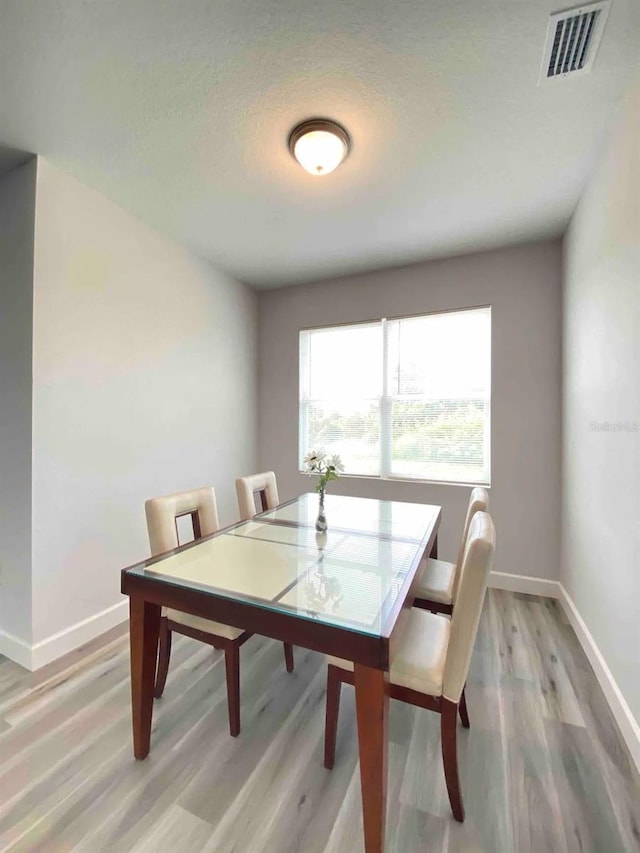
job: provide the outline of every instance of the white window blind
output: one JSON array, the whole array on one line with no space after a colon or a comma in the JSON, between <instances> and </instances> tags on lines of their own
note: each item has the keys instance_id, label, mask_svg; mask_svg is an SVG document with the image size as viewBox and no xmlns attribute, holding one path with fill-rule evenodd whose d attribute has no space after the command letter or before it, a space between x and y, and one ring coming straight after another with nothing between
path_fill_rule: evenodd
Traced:
<instances>
[{"instance_id":1,"label":"white window blind","mask_svg":"<svg viewBox=\"0 0 640 853\"><path fill-rule=\"evenodd\" d=\"M491 311L489 307L300 332L300 464L307 451L318 448L341 455L347 474L451 482L490 483Z\"/></svg>"}]
</instances>

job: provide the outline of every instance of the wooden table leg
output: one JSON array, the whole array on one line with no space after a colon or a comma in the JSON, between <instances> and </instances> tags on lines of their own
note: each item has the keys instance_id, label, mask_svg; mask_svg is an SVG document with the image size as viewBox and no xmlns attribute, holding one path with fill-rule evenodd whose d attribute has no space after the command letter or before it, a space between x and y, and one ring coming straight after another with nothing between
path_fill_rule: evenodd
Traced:
<instances>
[{"instance_id":1,"label":"wooden table leg","mask_svg":"<svg viewBox=\"0 0 640 853\"><path fill-rule=\"evenodd\" d=\"M388 713L389 707L388 672L355 664L354 675L360 766L365 842L365 853L383 853L386 814L387 767L388 745Z\"/></svg>"},{"instance_id":2,"label":"wooden table leg","mask_svg":"<svg viewBox=\"0 0 640 853\"><path fill-rule=\"evenodd\" d=\"M153 705L154 685L161 611L160 605L152 604L137 596L130 596L130 646L132 710L134 753L135 757L140 760L146 758L149 752Z\"/></svg>"}]
</instances>

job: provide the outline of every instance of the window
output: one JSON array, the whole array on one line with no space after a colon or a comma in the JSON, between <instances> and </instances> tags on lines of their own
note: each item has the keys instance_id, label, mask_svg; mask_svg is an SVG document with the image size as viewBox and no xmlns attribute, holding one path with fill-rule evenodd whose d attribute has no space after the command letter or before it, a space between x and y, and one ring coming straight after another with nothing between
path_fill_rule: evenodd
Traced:
<instances>
[{"instance_id":1,"label":"window","mask_svg":"<svg viewBox=\"0 0 640 853\"><path fill-rule=\"evenodd\" d=\"M319 448L342 456L346 474L432 481L489 484L490 475L491 308L487 307L325 328L300 331L299 461L310 449Z\"/></svg>"}]
</instances>

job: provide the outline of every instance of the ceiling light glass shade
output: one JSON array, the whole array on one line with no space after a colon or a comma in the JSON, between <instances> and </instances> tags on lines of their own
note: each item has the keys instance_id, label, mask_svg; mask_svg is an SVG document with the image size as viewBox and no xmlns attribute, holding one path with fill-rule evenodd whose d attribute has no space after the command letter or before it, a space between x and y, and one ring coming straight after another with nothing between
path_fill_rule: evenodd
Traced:
<instances>
[{"instance_id":1,"label":"ceiling light glass shade","mask_svg":"<svg viewBox=\"0 0 640 853\"><path fill-rule=\"evenodd\" d=\"M306 171L313 175L325 175L335 170L349 153L350 141L348 133L339 125L331 121L318 119L304 122L296 127L291 133L289 139L289 148L293 156Z\"/></svg>"}]
</instances>

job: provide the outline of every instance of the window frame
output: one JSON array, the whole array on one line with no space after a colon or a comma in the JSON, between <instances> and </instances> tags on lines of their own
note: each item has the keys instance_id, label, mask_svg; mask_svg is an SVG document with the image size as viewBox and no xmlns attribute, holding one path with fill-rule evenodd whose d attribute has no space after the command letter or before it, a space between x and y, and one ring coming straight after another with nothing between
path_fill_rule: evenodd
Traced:
<instances>
[{"instance_id":1,"label":"window frame","mask_svg":"<svg viewBox=\"0 0 640 853\"><path fill-rule=\"evenodd\" d=\"M311 448L303 447L304 433L302 426L304 421L308 422L308 407L314 401L302 399L301 357L302 353L301 341L303 333L324 330L329 330L366 325L380 324L382 337L382 392L380 398L380 474L360 474L346 472L340 475L340 479L355 479L469 487L480 486L491 489L492 475L492 405L493 383L493 304L481 304L465 307L391 316L302 327L298 329L298 472L304 474L302 459ZM485 417L486 422L484 434L486 438L484 449L487 461L486 463L487 479L454 480L411 477L391 473L392 434L389 424L394 396L388 394L387 339L385 323L391 321L418 319L447 314L459 314L488 308L490 320L489 349L489 384Z\"/></svg>"}]
</instances>

